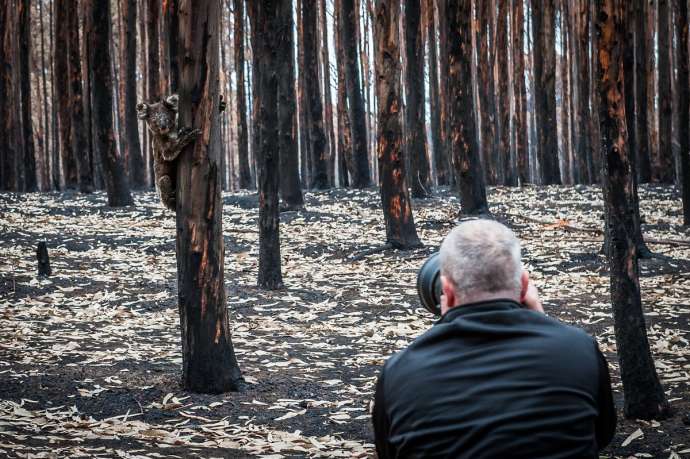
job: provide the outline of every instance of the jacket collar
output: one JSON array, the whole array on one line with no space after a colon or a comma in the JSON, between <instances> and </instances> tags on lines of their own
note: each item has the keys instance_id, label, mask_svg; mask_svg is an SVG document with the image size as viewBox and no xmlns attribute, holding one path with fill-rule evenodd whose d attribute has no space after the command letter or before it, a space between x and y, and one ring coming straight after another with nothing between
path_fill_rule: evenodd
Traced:
<instances>
[{"instance_id":1,"label":"jacket collar","mask_svg":"<svg viewBox=\"0 0 690 459\"><path fill-rule=\"evenodd\" d=\"M451 309L436 322L441 323L449 322L458 317L478 312L495 311L502 311L522 308L522 305L511 299L494 299L490 300L472 303L455 307Z\"/></svg>"}]
</instances>

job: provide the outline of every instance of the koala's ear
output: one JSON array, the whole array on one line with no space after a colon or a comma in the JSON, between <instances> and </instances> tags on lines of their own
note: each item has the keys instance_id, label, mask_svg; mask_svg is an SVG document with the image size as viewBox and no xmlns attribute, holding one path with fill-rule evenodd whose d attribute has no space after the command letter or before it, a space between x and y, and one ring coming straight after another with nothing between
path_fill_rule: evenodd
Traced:
<instances>
[{"instance_id":1,"label":"koala's ear","mask_svg":"<svg viewBox=\"0 0 690 459\"><path fill-rule=\"evenodd\" d=\"M145 103L141 103L137 104L136 109L138 116L139 119L143 119L147 117L149 108L147 104Z\"/></svg>"},{"instance_id":2,"label":"koala's ear","mask_svg":"<svg viewBox=\"0 0 690 459\"><path fill-rule=\"evenodd\" d=\"M163 103L167 108L176 112L177 112L178 108L178 94L174 94L169 96L163 101Z\"/></svg>"}]
</instances>

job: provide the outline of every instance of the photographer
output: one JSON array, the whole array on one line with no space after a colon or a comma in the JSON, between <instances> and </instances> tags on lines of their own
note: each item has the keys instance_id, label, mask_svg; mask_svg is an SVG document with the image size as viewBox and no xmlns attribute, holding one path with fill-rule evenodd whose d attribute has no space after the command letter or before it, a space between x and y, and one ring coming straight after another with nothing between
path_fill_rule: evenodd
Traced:
<instances>
[{"instance_id":1,"label":"photographer","mask_svg":"<svg viewBox=\"0 0 690 459\"><path fill-rule=\"evenodd\" d=\"M440 248L441 318L432 328L387 361L378 379L374 403L373 420L377 450L380 458L428 457L469 458L565 458L598 457L597 451L609 444L614 432L616 420L607 365L594 339L580 329L566 325L544 315L537 291L521 265L519 241L507 227L490 220L474 220L462 223L447 236Z\"/></svg>"}]
</instances>

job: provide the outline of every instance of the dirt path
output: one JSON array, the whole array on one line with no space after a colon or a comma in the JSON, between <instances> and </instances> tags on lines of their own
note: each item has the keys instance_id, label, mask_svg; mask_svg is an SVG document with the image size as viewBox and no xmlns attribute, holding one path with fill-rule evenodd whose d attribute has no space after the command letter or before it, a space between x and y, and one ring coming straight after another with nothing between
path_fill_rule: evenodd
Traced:
<instances>
[{"instance_id":1,"label":"dirt path","mask_svg":"<svg viewBox=\"0 0 690 459\"><path fill-rule=\"evenodd\" d=\"M382 243L383 223L376 192L341 191L307 194L307 211L284 213L280 221L285 291L263 292L255 288L257 266L256 195L225 195L226 282L235 349L247 384L242 392L212 396L185 393L179 386L181 363L175 281L174 216L160 207L153 193L135 194L136 207L117 210L105 208L105 195L54 194L0 195L0 457L368 457L374 455L368 410L378 369L385 359L433 324L433 318L418 308L414 281L418 267L453 225L459 202L449 193L415 203L415 219L425 248L409 252L383 252L352 262L349 257ZM567 231L563 223L585 228L602 227L600 191L592 187L492 189L489 200L497 217L512 226L524 242L524 257L544 296L547 313L584 328L596 336L613 367L617 406L623 407L608 296L608 278L595 235ZM642 263L642 286L652 348L675 415L662 423L622 421L607 457L690 457L690 428L681 421L690 411L690 246L652 245L660 257ZM650 238L689 240L690 231L681 227L680 197L670 188L642 188L644 231ZM47 241L54 275L47 279L36 279L35 247L39 240ZM504 216L525 215L550 224ZM625 442L639 428L643 435Z\"/></svg>"}]
</instances>

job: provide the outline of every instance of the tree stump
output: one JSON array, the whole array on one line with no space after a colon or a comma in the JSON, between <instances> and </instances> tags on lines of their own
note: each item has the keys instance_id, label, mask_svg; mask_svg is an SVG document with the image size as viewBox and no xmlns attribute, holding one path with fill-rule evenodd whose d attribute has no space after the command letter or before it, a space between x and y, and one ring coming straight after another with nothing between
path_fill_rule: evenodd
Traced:
<instances>
[{"instance_id":1,"label":"tree stump","mask_svg":"<svg viewBox=\"0 0 690 459\"><path fill-rule=\"evenodd\" d=\"M49 257L46 244L44 241L38 242L36 253L38 264L38 276L50 276L52 272L50 265Z\"/></svg>"}]
</instances>

